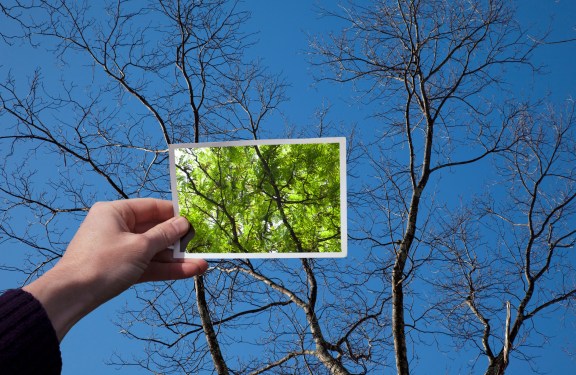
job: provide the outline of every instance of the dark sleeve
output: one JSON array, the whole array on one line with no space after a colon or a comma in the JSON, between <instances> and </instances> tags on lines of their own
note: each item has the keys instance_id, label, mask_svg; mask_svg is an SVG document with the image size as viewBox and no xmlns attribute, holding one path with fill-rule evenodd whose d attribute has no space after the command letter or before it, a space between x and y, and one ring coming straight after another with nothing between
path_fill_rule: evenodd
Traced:
<instances>
[{"instance_id":1,"label":"dark sleeve","mask_svg":"<svg viewBox=\"0 0 576 375\"><path fill-rule=\"evenodd\" d=\"M5 374L31 375L36 374L56 375L61 373L62 364L58 338L44 308L32 295L20 289L6 291L0 298L0 373Z\"/></svg>"}]
</instances>

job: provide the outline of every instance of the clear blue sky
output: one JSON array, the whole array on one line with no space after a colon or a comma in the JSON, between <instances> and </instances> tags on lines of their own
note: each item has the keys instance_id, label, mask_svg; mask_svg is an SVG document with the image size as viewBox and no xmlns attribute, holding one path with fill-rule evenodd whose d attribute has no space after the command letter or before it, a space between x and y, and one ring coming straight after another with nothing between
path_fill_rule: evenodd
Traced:
<instances>
[{"instance_id":1,"label":"clear blue sky","mask_svg":"<svg viewBox=\"0 0 576 375\"><path fill-rule=\"evenodd\" d=\"M304 53L307 47L308 35L335 28L330 20L318 18L310 1L300 0L286 1L250 0L241 5L252 12L252 18L246 27L259 33L259 42L252 50L253 55L262 57L271 71L282 71L291 86L288 92L291 101L284 107L289 122L299 124L310 123L312 110L320 105L327 92L311 86L312 78ZM103 364L116 351L123 353L139 353L142 349L139 343L125 339L111 322L117 310L132 303L130 292L100 308L77 325L62 342L64 375L83 374L143 374L141 369L122 368L119 372ZM547 65L548 75L534 77L513 73L512 79L517 85L519 91L527 94L531 92L548 93L557 101L576 95L576 44L572 44L570 48L560 45L543 46L535 55L536 63ZM524 25L534 25L538 28L552 27L551 39L567 39L576 37L576 2L567 0L551 1L528 0L517 2L519 19ZM3 43L0 47L0 60L2 79L9 67L17 74L31 74L39 60L43 61L44 75L49 76L51 71L58 75L58 66L49 60L49 55L16 47L7 48ZM575 373L576 364L561 351L561 346L554 346L553 350L541 351L540 370L552 374L562 374ZM329 100L333 103L337 120L350 123L369 122L363 114L359 114L344 90L332 89ZM430 351L421 353L413 373L424 374L443 373L447 359L430 347ZM0 244L1 262L5 264L19 264L25 260L25 252L13 251L12 245ZM547 329L554 330L558 341L574 348L573 335L558 325L556 317L545 322ZM18 274L2 272L0 276L0 290L16 286L22 280ZM531 371L514 359L507 374L524 374Z\"/></svg>"}]
</instances>

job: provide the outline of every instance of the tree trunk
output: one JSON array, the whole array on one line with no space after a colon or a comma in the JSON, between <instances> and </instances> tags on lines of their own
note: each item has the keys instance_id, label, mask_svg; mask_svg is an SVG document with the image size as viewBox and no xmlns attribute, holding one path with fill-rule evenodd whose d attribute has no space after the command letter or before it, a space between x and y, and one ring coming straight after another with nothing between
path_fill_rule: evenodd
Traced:
<instances>
[{"instance_id":1,"label":"tree trunk","mask_svg":"<svg viewBox=\"0 0 576 375\"><path fill-rule=\"evenodd\" d=\"M202 276L195 276L195 286L198 310L200 315L202 325L206 338L209 350L216 370L219 375L230 375L226 364L221 352L217 337L213 327L206 301L204 285Z\"/></svg>"},{"instance_id":2,"label":"tree trunk","mask_svg":"<svg viewBox=\"0 0 576 375\"><path fill-rule=\"evenodd\" d=\"M497 357L491 360L489 365L485 373L485 375L504 375L507 365L504 360L504 358L503 353L500 353Z\"/></svg>"},{"instance_id":3,"label":"tree trunk","mask_svg":"<svg viewBox=\"0 0 576 375\"><path fill-rule=\"evenodd\" d=\"M350 375L349 371L331 354L329 349L331 346L325 339L320 326L315 310L318 286L316 278L312 269L307 259L303 259L302 264L307 276L307 280L310 288L308 305L305 308L307 319L310 325L310 330L316 345L316 352L319 359L329 370L332 375ZM338 348L332 347L333 350Z\"/></svg>"},{"instance_id":4,"label":"tree trunk","mask_svg":"<svg viewBox=\"0 0 576 375\"><path fill-rule=\"evenodd\" d=\"M402 253L397 256L393 272L392 281L392 327L395 351L395 355L397 371L398 375L409 375L409 365L407 357L407 352L405 334L404 307L403 292L403 272L405 264L406 254Z\"/></svg>"},{"instance_id":5,"label":"tree trunk","mask_svg":"<svg viewBox=\"0 0 576 375\"><path fill-rule=\"evenodd\" d=\"M409 210L407 227L400 247L397 251L392 277L392 330L395 349L395 356L397 371L399 375L410 375L407 353L404 313L404 298L403 289L405 273L404 273L409 251L415 237L420 198L424 187L428 179L428 175L426 173L422 179L420 185L416 187L412 196Z\"/></svg>"}]
</instances>

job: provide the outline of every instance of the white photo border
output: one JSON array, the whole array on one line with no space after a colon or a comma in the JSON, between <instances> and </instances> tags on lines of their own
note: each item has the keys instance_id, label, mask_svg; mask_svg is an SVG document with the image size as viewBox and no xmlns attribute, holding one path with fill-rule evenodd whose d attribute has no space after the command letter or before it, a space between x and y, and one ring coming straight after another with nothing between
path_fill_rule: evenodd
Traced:
<instances>
[{"instance_id":1,"label":"white photo border","mask_svg":"<svg viewBox=\"0 0 576 375\"><path fill-rule=\"evenodd\" d=\"M347 182L346 159L346 137L329 137L322 138L282 139L244 140L238 141L214 142L169 144L169 163L172 197L175 215L179 215L178 193L176 176L175 155L175 150L183 148L201 148L262 145L303 144L339 143L340 194L340 208L341 252L317 252L295 253L189 253L181 250L179 241L173 245L173 258L230 259L267 258L277 259L280 258L342 258L347 256Z\"/></svg>"}]
</instances>

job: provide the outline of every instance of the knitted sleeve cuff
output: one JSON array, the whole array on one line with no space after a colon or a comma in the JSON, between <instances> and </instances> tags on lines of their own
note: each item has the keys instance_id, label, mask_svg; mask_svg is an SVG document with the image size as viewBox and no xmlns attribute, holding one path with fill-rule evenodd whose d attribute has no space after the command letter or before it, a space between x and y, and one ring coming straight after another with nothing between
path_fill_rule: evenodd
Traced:
<instances>
[{"instance_id":1,"label":"knitted sleeve cuff","mask_svg":"<svg viewBox=\"0 0 576 375\"><path fill-rule=\"evenodd\" d=\"M0 298L0 369L7 374L49 374L61 374L62 364L59 342L53 327L42 305L29 293L20 289L7 290Z\"/></svg>"}]
</instances>

